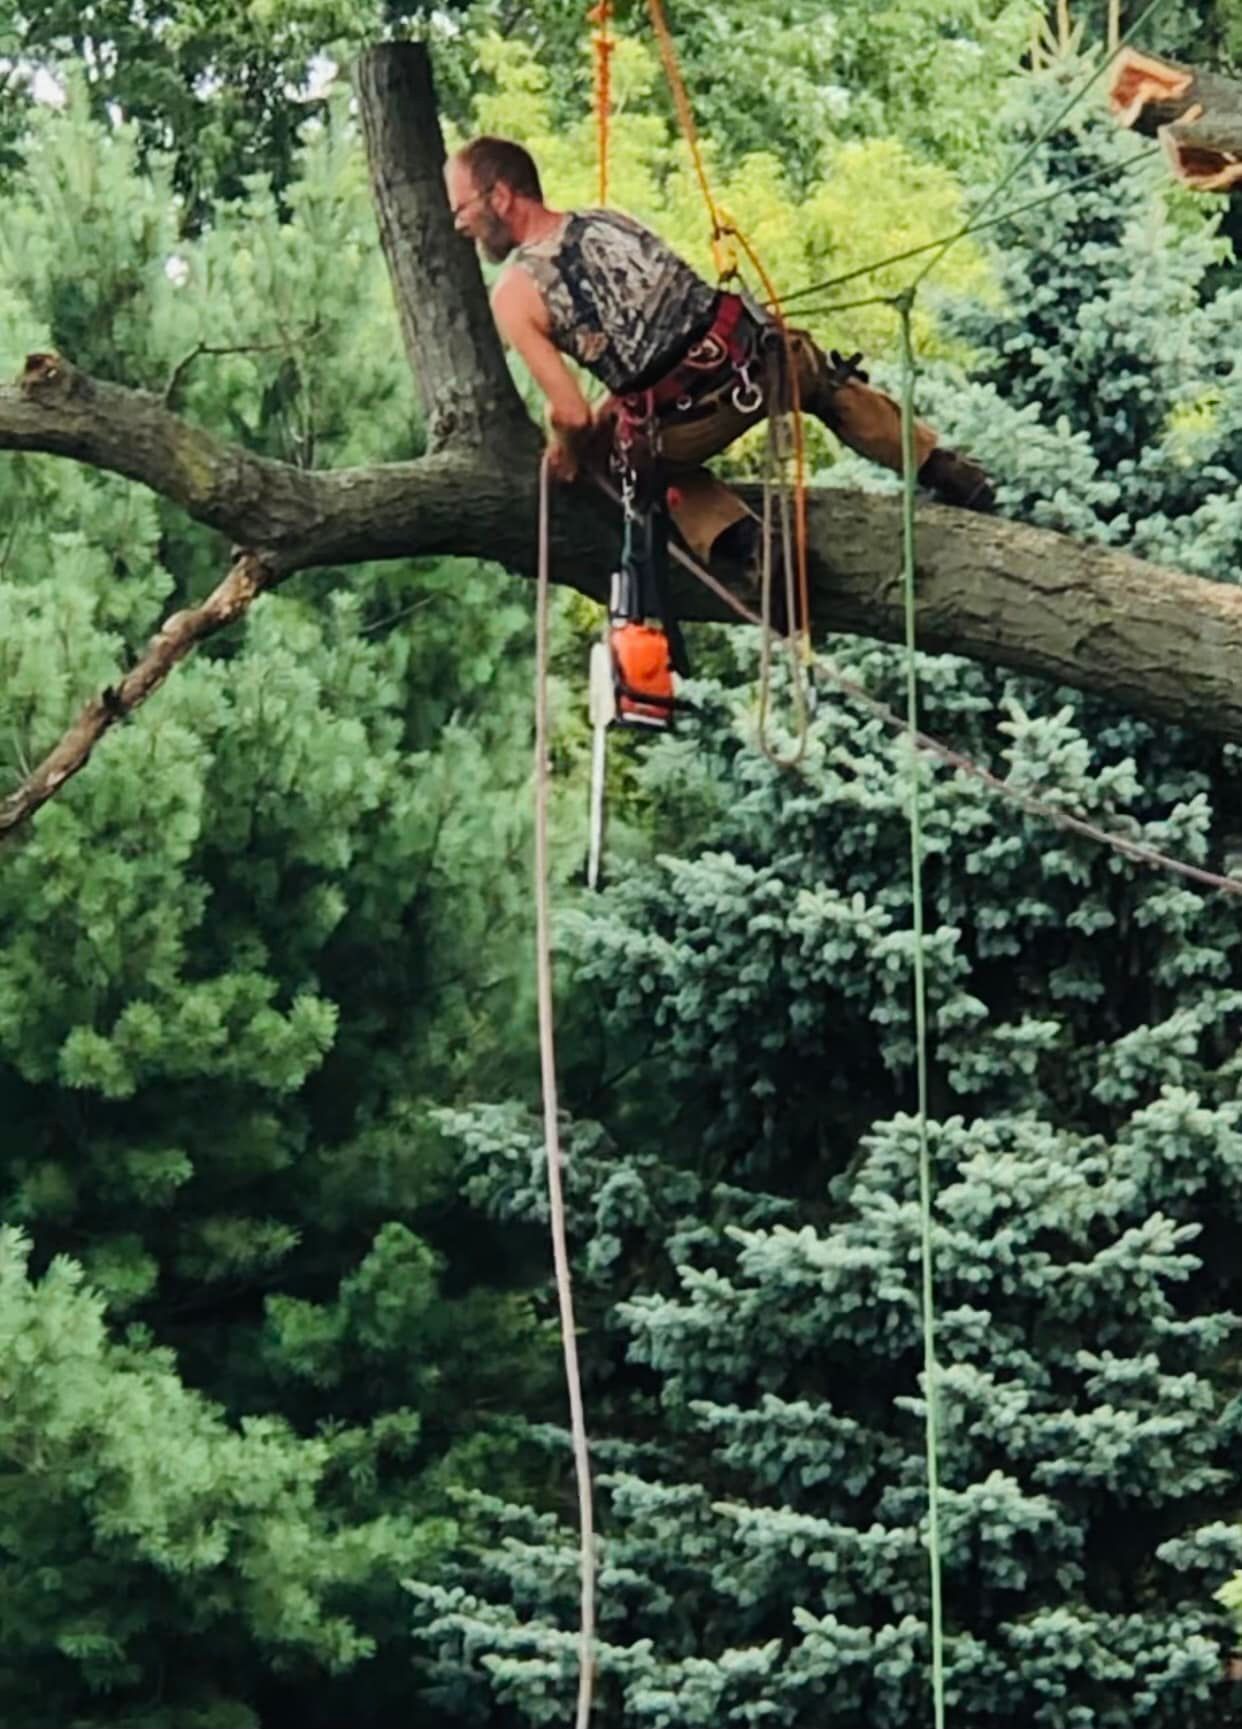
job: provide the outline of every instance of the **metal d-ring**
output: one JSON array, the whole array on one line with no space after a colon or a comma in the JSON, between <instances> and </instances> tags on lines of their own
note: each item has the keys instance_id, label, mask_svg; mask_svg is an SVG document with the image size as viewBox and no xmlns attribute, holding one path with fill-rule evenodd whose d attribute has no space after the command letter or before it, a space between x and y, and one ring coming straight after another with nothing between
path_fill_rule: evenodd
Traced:
<instances>
[{"instance_id":1,"label":"metal d-ring","mask_svg":"<svg viewBox=\"0 0 1242 1729\"><path fill-rule=\"evenodd\" d=\"M753 413L762 406L763 398L762 389L749 377L749 364L738 367L738 381L734 386L731 393L731 403L740 414L748 415Z\"/></svg>"}]
</instances>

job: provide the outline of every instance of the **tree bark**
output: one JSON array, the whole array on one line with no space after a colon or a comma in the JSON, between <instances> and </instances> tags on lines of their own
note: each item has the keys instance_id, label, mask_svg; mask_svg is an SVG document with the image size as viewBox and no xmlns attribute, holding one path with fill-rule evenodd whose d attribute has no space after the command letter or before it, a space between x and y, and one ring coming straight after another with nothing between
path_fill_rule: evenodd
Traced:
<instances>
[{"instance_id":1,"label":"tree bark","mask_svg":"<svg viewBox=\"0 0 1242 1729\"><path fill-rule=\"evenodd\" d=\"M420 388L431 450L457 444L513 443L516 451L531 447L532 428L506 366L471 243L455 232L443 185L444 150L428 55L423 44L395 42L378 45L362 55L356 67L355 83L383 252L387 262L407 355Z\"/></svg>"},{"instance_id":2,"label":"tree bark","mask_svg":"<svg viewBox=\"0 0 1242 1729\"><path fill-rule=\"evenodd\" d=\"M1242 82L1126 48L1116 59L1109 89L1110 106L1119 123L1160 140L1176 177L1199 191L1224 191L1242 180Z\"/></svg>"},{"instance_id":3,"label":"tree bark","mask_svg":"<svg viewBox=\"0 0 1242 1729\"><path fill-rule=\"evenodd\" d=\"M261 549L273 578L309 567L449 553L492 560L522 575L534 574L536 458L458 447L409 463L336 471L308 471L253 456L171 415L154 396L93 380L54 355L31 355L18 386L0 389L0 448L54 451L142 481L240 545ZM1099 693L1146 715L1242 742L1242 587L1195 578L1028 526L929 504L918 511L919 635L928 650L958 653ZM809 507L812 616L816 635L842 630L896 641L902 634L899 509L893 497L834 491L812 494ZM587 483L554 489L554 580L603 601L619 539L614 508ZM726 605L682 572L673 584L680 612L686 619L730 619ZM716 572L742 599L752 599L740 572L721 565Z\"/></svg>"}]
</instances>

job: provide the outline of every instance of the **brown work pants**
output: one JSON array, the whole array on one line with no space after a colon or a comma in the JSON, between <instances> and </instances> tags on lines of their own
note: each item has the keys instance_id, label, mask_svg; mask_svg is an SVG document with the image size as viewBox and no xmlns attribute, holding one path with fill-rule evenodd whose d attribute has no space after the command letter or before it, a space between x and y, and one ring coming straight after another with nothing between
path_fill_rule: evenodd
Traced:
<instances>
[{"instance_id":1,"label":"brown work pants","mask_svg":"<svg viewBox=\"0 0 1242 1729\"><path fill-rule=\"evenodd\" d=\"M746 413L733 403L731 387L683 411L671 407L658 415L660 471L668 484L668 512L684 540L700 558L709 559L716 539L737 521L753 514L736 493L702 465L767 416L765 402ZM889 396L856 378L833 384L833 365L806 333L797 332L792 338L792 357L797 369L800 408L818 418L848 447L897 473L902 469L901 415L899 405ZM915 422L916 465L920 468L937 443L936 433L924 423ZM601 419L617 409L613 398L601 410Z\"/></svg>"}]
</instances>

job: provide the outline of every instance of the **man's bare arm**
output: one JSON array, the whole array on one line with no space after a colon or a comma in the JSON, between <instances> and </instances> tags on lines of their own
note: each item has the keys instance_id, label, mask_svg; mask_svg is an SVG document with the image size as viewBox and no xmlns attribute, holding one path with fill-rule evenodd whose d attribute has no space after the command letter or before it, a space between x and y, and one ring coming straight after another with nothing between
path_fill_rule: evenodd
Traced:
<instances>
[{"instance_id":1,"label":"man's bare arm","mask_svg":"<svg viewBox=\"0 0 1242 1729\"><path fill-rule=\"evenodd\" d=\"M578 383L549 337L546 311L538 289L525 270L510 269L492 293L492 311L502 339L519 352L548 403L548 418L554 430L568 439L591 425L591 409Z\"/></svg>"}]
</instances>

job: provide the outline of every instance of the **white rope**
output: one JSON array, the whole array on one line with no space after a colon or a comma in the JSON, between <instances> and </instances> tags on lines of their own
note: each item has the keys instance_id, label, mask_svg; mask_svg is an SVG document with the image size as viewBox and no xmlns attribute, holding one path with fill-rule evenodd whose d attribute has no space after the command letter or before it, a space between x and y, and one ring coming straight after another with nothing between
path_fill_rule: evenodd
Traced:
<instances>
[{"instance_id":1,"label":"white rope","mask_svg":"<svg viewBox=\"0 0 1242 1729\"><path fill-rule=\"evenodd\" d=\"M538 529L538 572L536 614L535 736L534 790L537 993L549 1210L566 1379L568 1391L580 1521L580 1658L576 1729L587 1729L591 1710L594 1670L595 1610L594 1519L590 1459L585 1424L562 1191L562 1157L559 1133L551 947L548 841L549 766L548 755L549 476L546 457L541 464Z\"/></svg>"}]
</instances>

